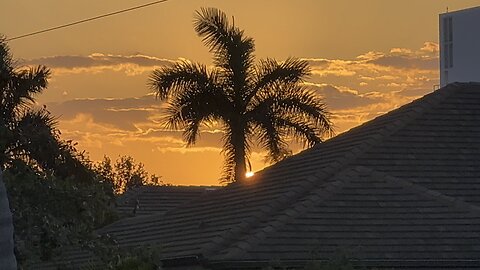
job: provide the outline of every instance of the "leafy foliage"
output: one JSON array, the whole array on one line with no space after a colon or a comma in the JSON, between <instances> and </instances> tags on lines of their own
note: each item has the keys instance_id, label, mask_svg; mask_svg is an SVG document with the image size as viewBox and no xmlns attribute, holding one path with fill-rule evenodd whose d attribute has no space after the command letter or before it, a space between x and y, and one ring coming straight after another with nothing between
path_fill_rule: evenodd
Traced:
<instances>
[{"instance_id":1,"label":"leafy foliage","mask_svg":"<svg viewBox=\"0 0 480 270\"><path fill-rule=\"evenodd\" d=\"M94 165L94 170L107 181L113 183L114 192L118 194L122 193L132 188L147 185L162 185L161 177L157 176L154 174L149 175L149 173L144 169L144 164L140 162L138 163L130 156L125 155L119 157L113 165L109 157L105 156L102 161Z\"/></svg>"},{"instance_id":2,"label":"leafy foliage","mask_svg":"<svg viewBox=\"0 0 480 270\"><path fill-rule=\"evenodd\" d=\"M309 75L310 70L307 62L299 59L289 58L280 63L270 58L260 61L258 65L254 65L254 40L244 35L243 31L228 22L226 14L214 8L207 8L197 11L194 22L194 29L213 54L214 67L210 69L205 65L183 61L155 70L150 77L149 85L161 100L167 101L168 105L164 122L168 128L183 129L184 139L189 146L195 144L203 125L220 124L224 130L223 151L225 162L222 180L226 182L243 179L247 168L249 154L254 141L261 147L268 151L269 160L276 162L284 158L289 151L287 142L290 137L301 141L307 146L312 146L333 132L330 116L323 101L317 95L306 88L303 83L304 78Z\"/></svg>"},{"instance_id":3,"label":"leafy foliage","mask_svg":"<svg viewBox=\"0 0 480 270\"><path fill-rule=\"evenodd\" d=\"M61 179L46 175L32 168L22 160L16 160L13 165L4 172L4 178L7 189L15 227L16 256L20 265L25 265L37 260L49 260L59 255L64 247L87 241L92 237L92 231L115 220L116 216L110 207L113 200L111 193L111 188L107 183L97 182L88 184L76 181L71 178Z\"/></svg>"},{"instance_id":4,"label":"leafy foliage","mask_svg":"<svg viewBox=\"0 0 480 270\"><path fill-rule=\"evenodd\" d=\"M0 134L2 138L0 142L0 169L10 168L18 160L22 160L37 170L49 175L62 178L70 177L79 181L92 182L93 179L82 153L75 150L71 143L60 140L60 133L56 127L56 120L45 108L37 109L32 108L36 95L42 92L47 87L50 70L44 66L17 68L4 39L0 37Z\"/></svg>"},{"instance_id":5,"label":"leafy foliage","mask_svg":"<svg viewBox=\"0 0 480 270\"><path fill-rule=\"evenodd\" d=\"M106 269L157 269L152 252L148 250L121 250L116 244L95 235L94 230L117 219L112 207L115 201L114 191L119 192L135 186L153 183L157 184L161 183L158 176L147 174L142 163L136 164L132 157L123 156L112 166L108 158L98 164L93 164L84 152L78 151L72 141L64 141L60 139L60 132L56 127L56 120L45 107L40 109L32 109L36 94L41 93L47 86L50 72L46 67L16 68L14 61L3 38L0 38L0 165L8 193L15 228L15 250L19 268L24 269L43 261L60 258L65 247L74 246L87 248L100 256Z\"/></svg>"},{"instance_id":6,"label":"leafy foliage","mask_svg":"<svg viewBox=\"0 0 480 270\"><path fill-rule=\"evenodd\" d=\"M118 246L112 239L103 239L102 241L98 241L95 243L94 250L95 254L100 258L103 263L103 269L114 270L154 270L161 269L160 248L153 246L129 247L127 248ZM92 269L98 269L98 266L92 266Z\"/></svg>"}]
</instances>

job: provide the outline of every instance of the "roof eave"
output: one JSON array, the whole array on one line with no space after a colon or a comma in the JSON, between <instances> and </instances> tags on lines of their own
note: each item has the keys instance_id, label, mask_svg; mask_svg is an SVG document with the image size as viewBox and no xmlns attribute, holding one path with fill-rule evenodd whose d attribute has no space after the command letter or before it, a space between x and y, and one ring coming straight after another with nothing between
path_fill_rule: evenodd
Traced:
<instances>
[{"instance_id":1,"label":"roof eave","mask_svg":"<svg viewBox=\"0 0 480 270\"><path fill-rule=\"evenodd\" d=\"M480 259L462 260L421 260L352 260L351 262L354 266L372 268L370 267L381 268L386 268L391 269L392 267L399 268L413 268L411 267L426 269L434 269L457 268L459 267L463 269L479 269L480 265ZM282 267L295 268L303 268L307 263L313 260L283 260L279 261L245 260L236 261L232 260L230 261L208 261L204 262L204 265L216 270L225 269L257 269L265 267L272 266L272 262L278 264ZM326 262L326 260L317 260L320 262Z\"/></svg>"}]
</instances>

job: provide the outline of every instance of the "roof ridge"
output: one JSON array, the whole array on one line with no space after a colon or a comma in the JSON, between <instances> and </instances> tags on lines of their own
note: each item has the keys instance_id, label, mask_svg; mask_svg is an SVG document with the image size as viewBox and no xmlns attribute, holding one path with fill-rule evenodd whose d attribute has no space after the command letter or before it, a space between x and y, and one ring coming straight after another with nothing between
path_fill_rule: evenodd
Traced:
<instances>
[{"instance_id":1,"label":"roof ridge","mask_svg":"<svg viewBox=\"0 0 480 270\"><path fill-rule=\"evenodd\" d=\"M291 207L274 215L274 219L269 220L265 226L257 226L251 234L245 234L240 240L235 242L230 246L225 248L225 257L232 257L241 256L248 248L262 240L269 233L276 230L278 227L283 226L285 222L303 213L310 205L327 198L334 193L331 192L345 183L341 181L334 181L330 182L324 182L322 186L315 187L315 190L322 189L320 193L310 190L309 194L303 197L305 199L301 201L297 201L290 205ZM318 176L312 176L312 178L316 178L319 180Z\"/></svg>"},{"instance_id":2,"label":"roof ridge","mask_svg":"<svg viewBox=\"0 0 480 270\"><path fill-rule=\"evenodd\" d=\"M333 191L351 181L352 176L361 173L368 173L373 177L378 176L387 181L399 184L403 187L414 192L420 196L427 196L439 202L446 203L456 208L468 209L468 210L480 216L480 207L476 206L454 197L447 196L439 192L434 191L406 180L400 179L390 175L365 166L358 165L349 166L331 177L336 179L336 180L317 187L301 201L297 201L290 209L275 216L275 219L271 220L264 226L255 228L254 232L244 237L226 250L224 255L218 255L222 258L227 258L240 257L248 251L247 249L264 240L267 235L277 230L281 227L285 225L287 221L295 218L305 213L309 208L333 195Z\"/></svg>"},{"instance_id":3,"label":"roof ridge","mask_svg":"<svg viewBox=\"0 0 480 270\"><path fill-rule=\"evenodd\" d=\"M454 207L459 207L468 209L473 212L480 214L480 207L467 202L456 197L448 196L440 192L429 189L422 185L413 183L413 182L403 179L395 177L384 172L379 171L365 166L356 166L355 169L360 172L369 172L374 176L376 175L380 176L384 179L399 184L404 187L415 192L442 202L448 203Z\"/></svg>"},{"instance_id":4,"label":"roof ridge","mask_svg":"<svg viewBox=\"0 0 480 270\"><path fill-rule=\"evenodd\" d=\"M276 205L272 205L263 212L270 218L274 217L281 218L286 214L292 216L295 214L290 211L292 204L301 203L298 199L305 198L314 189L320 188L325 182L321 182L338 174L338 169L348 167L372 146L388 136L393 134L424 113L430 108L443 100L454 92L456 88L464 85L451 84L412 102L402 106L393 111L369 121L338 136L347 136L351 132L380 119L387 117L393 113L402 110L413 109L404 113L402 118L384 126L373 136L360 144L340 158L333 162L325 168L317 171L311 176L302 181L303 185L299 185L299 190L293 193L294 196L287 197L283 196L278 200L284 199L283 203L276 201ZM252 229L258 231L259 235L263 233L259 225L267 217L258 214L248 220L243 222L234 230L230 230L223 233L204 246L203 250L207 253L215 254L220 250L232 249L229 255L233 255L233 252L242 252L255 241L260 240L254 234L249 233ZM320 151L321 145L306 150L299 154L300 155L313 151ZM273 227L266 226L266 230L271 231ZM302 211L300 205L296 211ZM238 239L249 239L242 241L238 241Z\"/></svg>"}]
</instances>

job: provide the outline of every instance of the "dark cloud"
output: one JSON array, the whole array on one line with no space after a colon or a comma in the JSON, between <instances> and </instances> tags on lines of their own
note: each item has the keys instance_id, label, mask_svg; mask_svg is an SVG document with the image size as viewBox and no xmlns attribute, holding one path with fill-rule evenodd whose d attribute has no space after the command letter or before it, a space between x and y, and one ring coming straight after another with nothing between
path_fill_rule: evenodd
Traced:
<instances>
[{"instance_id":1,"label":"dark cloud","mask_svg":"<svg viewBox=\"0 0 480 270\"><path fill-rule=\"evenodd\" d=\"M23 63L26 65L45 65L52 68L67 68L65 69L97 67L108 66L115 66L125 64L131 64L143 67L150 67L161 66L173 63L174 61L166 59L162 59L154 57L142 55L129 55L125 56L121 55L103 54L96 53L88 56L74 56L70 55L45 57L27 60Z\"/></svg>"},{"instance_id":2,"label":"dark cloud","mask_svg":"<svg viewBox=\"0 0 480 270\"><path fill-rule=\"evenodd\" d=\"M69 100L64 102L50 103L46 104L48 109L55 115L59 116L61 121L74 119L79 114L86 114L91 115L94 121L98 123L107 124L125 130L135 130L137 129L134 124L137 123L149 121L148 117L160 110L161 102L152 96L146 96L138 98L110 99L81 99Z\"/></svg>"},{"instance_id":3,"label":"dark cloud","mask_svg":"<svg viewBox=\"0 0 480 270\"><path fill-rule=\"evenodd\" d=\"M331 62L331 60L327 59L321 59L309 58L305 58L307 59L302 59L308 62L310 66L320 67L324 67L328 66Z\"/></svg>"},{"instance_id":4,"label":"dark cloud","mask_svg":"<svg viewBox=\"0 0 480 270\"><path fill-rule=\"evenodd\" d=\"M399 90L397 94L402 96L416 98L420 97L429 93L433 91L433 89L431 88L409 88L400 91Z\"/></svg>"},{"instance_id":5,"label":"dark cloud","mask_svg":"<svg viewBox=\"0 0 480 270\"><path fill-rule=\"evenodd\" d=\"M223 133L219 131L211 132L213 131L207 131L205 130L200 132L197 142L195 143L195 147L214 147L221 148L222 144ZM178 139L182 139L183 133L182 131L175 130L153 129L144 133L136 135L139 139L143 139L160 138L169 137Z\"/></svg>"},{"instance_id":6,"label":"dark cloud","mask_svg":"<svg viewBox=\"0 0 480 270\"><path fill-rule=\"evenodd\" d=\"M438 70L438 58L425 57L421 56L397 55L385 55L376 59L368 61L368 63L376 64L377 65L386 66L403 69L415 69L434 70Z\"/></svg>"},{"instance_id":7,"label":"dark cloud","mask_svg":"<svg viewBox=\"0 0 480 270\"><path fill-rule=\"evenodd\" d=\"M48 103L46 105L53 115L58 116L61 123L76 122L79 115L89 115L85 118L82 118L81 122L93 121L93 128L98 127L94 125L101 125L103 129L94 130L90 127L84 126L68 125L68 131L76 133L81 137L83 133L108 135L107 134L121 133L125 140L132 140L155 141L155 138L172 138L180 142L182 139L182 131L170 130L166 130L159 121L162 113L161 109L162 103L152 96L145 96L137 98L111 99L81 99L69 100L64 102ZM206 129L201 132L196 147L221 147L223 133L217 130ZM83 139L74 137L81 141Z\"/></svg>"},{"instance_id":8,"label":"dark cloud","mask_svg":"<svg viewBox=\"0 0 480 270\"><path fill-rule=\"evenodd\" d=\"M320 95L325 98L325 101L330 109L335 110L351 109L357 107L364 106L380 102L383 100L379 97L373 96L367 94L361 95L352 90L341 90L335 86L329 85L325 85L309 84L310 88Z\"/></svg>"}]
</instances>

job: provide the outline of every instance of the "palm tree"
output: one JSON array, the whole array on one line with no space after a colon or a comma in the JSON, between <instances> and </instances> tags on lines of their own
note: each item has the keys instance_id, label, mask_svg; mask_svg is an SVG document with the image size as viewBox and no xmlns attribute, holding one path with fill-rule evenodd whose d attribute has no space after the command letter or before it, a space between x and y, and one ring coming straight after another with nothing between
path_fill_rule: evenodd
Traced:
<instances>
[{"instance_id":1,"label":"palm tree","mask_svg":"<svg viewBox=\"0 0 480 270\"><path fill-rule=\"evenodd\" d=\"M254 40L244 35L243 31L228 22L226 14L216 8L203 8L195 14L194 29L213 54L214 68L209 68L205 65L183 61L155 70L150 77L149 85L156 93L160 100L167 101L165 123L168 128L183 129L183 135L188 146L194 145L199 135L200 127L204 124L219 124L223 129L223 153L226 159L223 172L222 180L228 182L243 179L246 172L250 150L254 141L261 147L266 149L271 160L280 161L287 152L287 138L292 137L302 141L309 146L321 142L323 137L332 133L332 126L325 104L316 94L308 90L303 83L304 78L309 75L310 71L307 61L289 58L280 63L273 59L267 58L255 65L254 48Z\"/></svg>"},{"instance_id":2,"label":"palm tree","mask_svg":"<svg viewBox=\"0 0 480 270\"><path fill-rule=\"evenodd\" d=\"M29 151L26 148L28 144L28 136L38 135L27 131L26 128L33 127L33 122L35 122L35 126L51 126L53 122L53 118L49 117L45 110L41 111L33 111L28 108L34 103L34 95L41 92L46 88L48 79L50 72L46 67L41 66L25 69L17 69L8 48L4 38L0 36L0 132L2 136L0 156L0 165L2 169L6 166L8 162L22 155L27 155Z\"/></svg>"},{"instance_id":3,"label":"palm tree","mask_svg":"<svg viewBox=\"0 0 480 270\"><path fill-rule=\"evenodd\" d=\"M59 137L59 132L56 128L56 120L45 108L39 109L32 109L35 99L35 95L40 93L47 87L50 70L44 66L24 68L17 68L4 37L0 36L0 170L13 166L13 162L21 160L34 166L43 171L62 177L75 175L75 179L90 180L89 172L83 163L81 156L73 149L72 145L61 141Z\"/></svg>"},{"instance_id":4,"label":"palm tree","mask_svg":"<svg viewBox=\"0 0 480 270\"><path fill-rule=\"evenodd\" d=\"M15 246L19 268L50 256L52 250L70 241L75 241L87 232L102 224L110 217L106 192L103 186L96 185L93 173L71 143L60 140L59 133L55 126L56 121L45 108L34 109L35 95L46 89L50 72L45 66L29 67L18 67L10 52L4 38L0 36L0 251L0 269L17 269L13 248L13 229L15 229L15 240L23 244ZM10 212L10 205L15 211ZM69 239L63 239L66 234Z\"/></svg>"}]
</instances>

